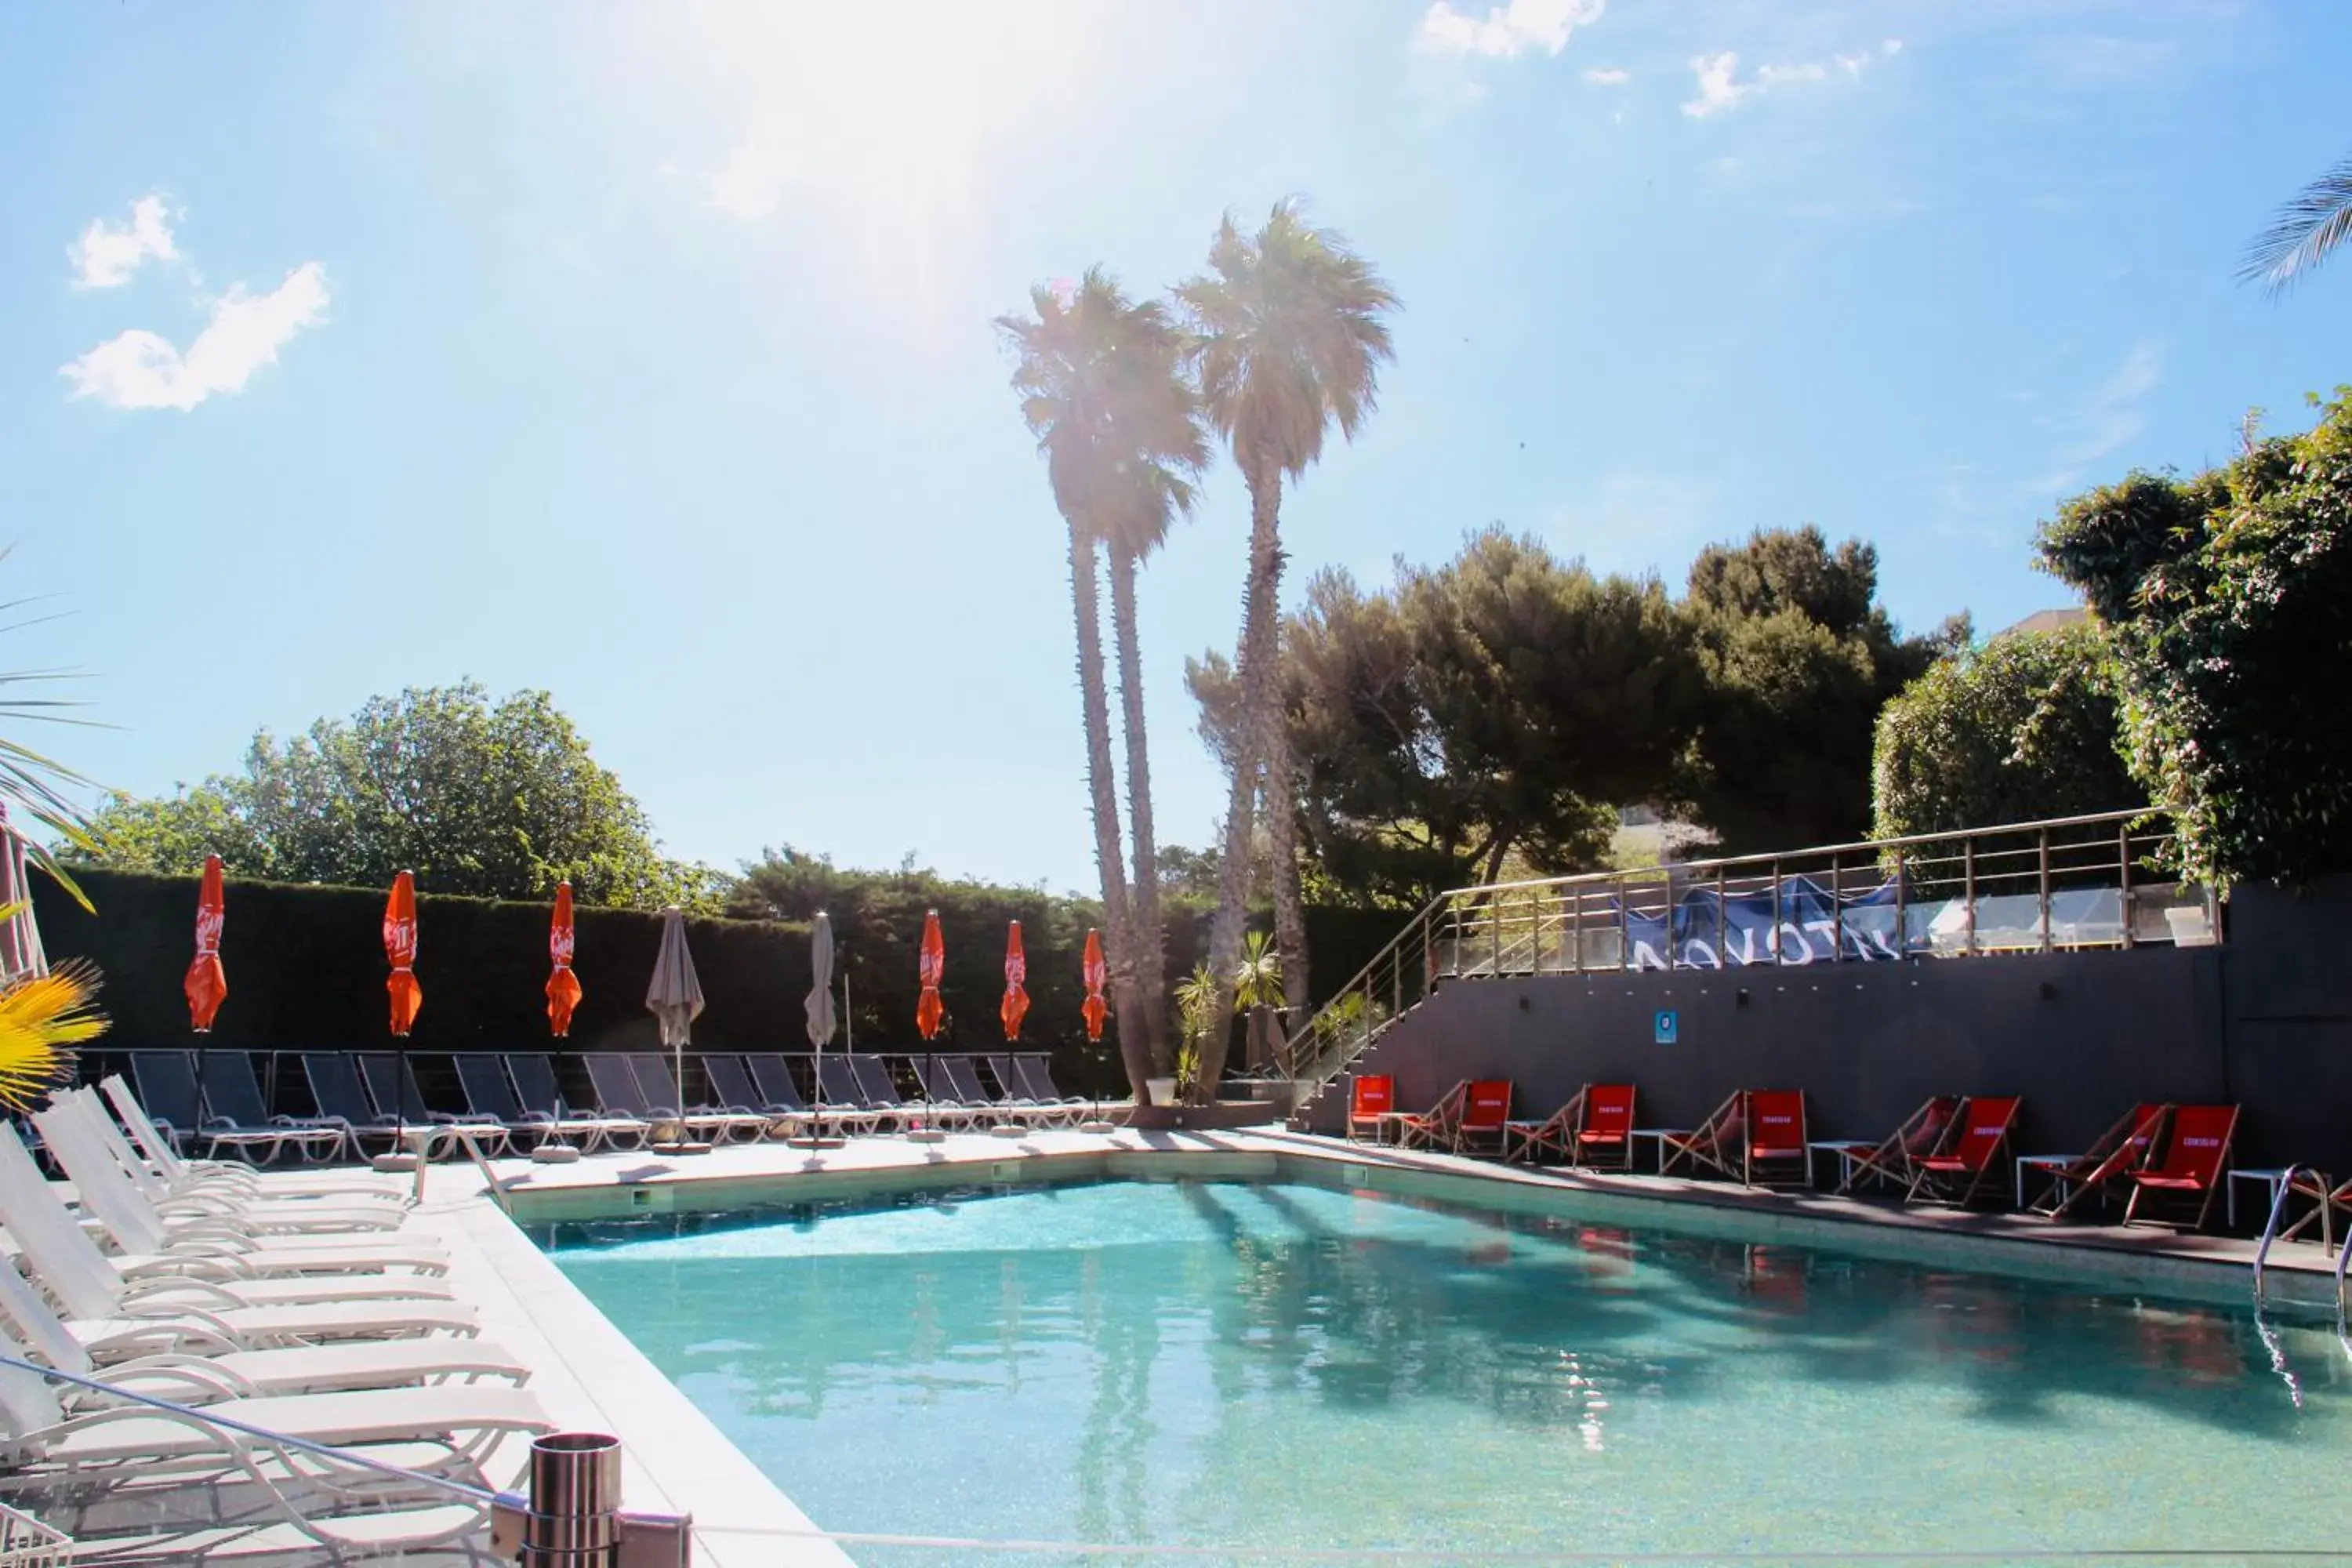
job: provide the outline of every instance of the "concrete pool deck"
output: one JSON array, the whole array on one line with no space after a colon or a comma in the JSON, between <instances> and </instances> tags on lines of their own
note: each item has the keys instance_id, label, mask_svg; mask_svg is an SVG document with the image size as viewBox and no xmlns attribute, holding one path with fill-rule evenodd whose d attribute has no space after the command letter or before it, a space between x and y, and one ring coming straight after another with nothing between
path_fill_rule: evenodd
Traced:
<instances>
[{"instance_id":1,"label":"concrete pool deck","mask_svg":"<svg viewBox=\"0 0 2352 1568\"><path fill-rule=\"evenodd\" d=\"M560 1221L690 1212L951 1185L1007 1185L1102 1177L1286 1176L1529 1214L1569 1214L1584 1222L1666 1228L1737 1242L1818 1247L2065 1282L2094 1289L2139 1290L2242 1307L2251 1300L2251 1240L2053 1222L2013 1215L1904 1208L1890 1203L1738 1188L1723 1183L1507 1167L1479 1160L1341 1142L1273 1127L1215 1132L1034 1131L1017 1138L961 1132L929 1143L889 1136L853 1139L816 1151L773 1142L726 1146L698 1155L608 1152L562 1166L509 1158L490 1163L497 1196L470 1161L430 1166L410 1226L448 1247L452 1291L481 1310L483 1331L534 1369L529 1386L563 1429L610 1432L625 1446L625 1507L692 1515L698 1563L839 1565L853 1561L789 1500L790 1478L766 1477L574 1287L520 1227ZM2273 1303L2333 1311L2333 1259L2311 1243L2279 1246L2269 1263Z\"/></svg>"}]
</instances>

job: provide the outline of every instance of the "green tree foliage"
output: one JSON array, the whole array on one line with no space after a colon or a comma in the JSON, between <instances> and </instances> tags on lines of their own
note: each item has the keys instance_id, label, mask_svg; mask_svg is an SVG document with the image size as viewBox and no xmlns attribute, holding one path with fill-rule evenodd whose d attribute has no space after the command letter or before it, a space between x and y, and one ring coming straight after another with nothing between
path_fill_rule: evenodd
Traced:
<instances>
[{"instance_id":1,"label":"green tree foliage","mask_svg":"<svg viewBox=\"0 0 2352 1568\"><path fill-rule=\"evenodd\" d=\"M1965 618L1956 618L1930 637L1904 637L1876 598L1876 552L1858 540L1832 548L1818 528L1794 530L1759 531L1743 544L1709 546L1692 564L1684 610L1707 688L1696 741L1679 793L1696 820L1714 831L1724 852L1733 854L1853 840L1866 833L1872 816L1872 738L1884 703L1968 637Z\"/></svg>"},{"instance_id":2,"label":"green tree foliage","mask_svg":"<svg viewBox=\"0 0 2352 1568\"><path fill-rule=\"evenodd\" d=\"M646 908L674 902L708 910L724 895L723 877L661 857L644 810L591 755L587 743L544 691L521 691L494 704L481 686L469 682L372 699L349 722L323 719L283 744L266 731L256 733L240 774L215 776L167 797L142 800L119 795L90 820L88 847L68 852L117 869L192 872L213 852L236 874L296 882L382 885L406 868L431 891L520 900L545 897L563 879L586 902Z\"/></svg>"},{"instance_id":3,"label":"green tree foliage","mask_svg":"<svg viewBox=\"0 0 2352 1568\"><path fill-rule=\"evenodd\" d=\"M2085 623L2050 632L2013 632L1993 638L1982 647L1948 656L1886 704L1878 720L1874 776L1874 837L1893 837L2126 808L2146 803L2146 795L2130 777L2119 749L2120 719L2105 672L2108 653L2099 628Z\"/></svg>"},{"instance_id":4,"label":"green tree foliage","mask_svg":"<svg viewBox=\"0 0 2352 1568\"><path fill-rule=\"evenodd\" d=\"M1550 873L1593 868L1610 847L1615 801L1654 798L1671 783L1702 698L1699 667L1675 609L1654 579L1598 578L1580 563L1560 563L1537 540L1492 530L1471 536L1455 560L1432 570L1401 565L1392 589L1367 595L1343 571L1318 574L1285 630L1282 683L1297 795L1318 899L1412 907L1444 888L1492 878L1508 864ZM1240 705L1230 667L1213 654L1187 667L1212 749L1230 750Z\"/></svg>"},{"instance_id":5,"label":"green tree foliage","mask_svg":"<svg viewBox=\"0 0 2352 1568\"><path fill-rule=\"evenodd\" d=\"M2222 888L2245 878L2299 880L2352 868L2352 727L2342 721L2341 672L2352 665L2352 387L2324 405L2316 427L2300 436L2249 439L2233 463L2187 479L2142 473L2068 501L2037 537L2042 563L2084 593L2111 631L2130 771L2152 799L2178 812L2182 869Z\"/></svg>"},{"instance_id":6,"label":"green tree foliage","mask_svg":"<svg viewBox=\"0 0 2352 1568\"><path fill-rule=\"evenodd\" d=\"M2273 294L2281 293L2352 238L2352 157L2346 157L2296 194L2275 214L2272 225L2247 247L2238 273L2242 282L2259 282Z\"/></svg>"}]
</instances>

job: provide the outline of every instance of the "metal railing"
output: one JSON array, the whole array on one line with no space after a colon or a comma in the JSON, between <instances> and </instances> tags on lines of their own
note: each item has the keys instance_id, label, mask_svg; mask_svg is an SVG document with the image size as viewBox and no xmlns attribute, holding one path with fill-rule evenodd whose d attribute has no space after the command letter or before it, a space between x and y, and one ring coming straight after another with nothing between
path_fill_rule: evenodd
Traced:
<instances>
[{"instance_id":1,"label":"metal railing","mask_svg":"<svg viewBox=\"0 0 2352 1568\"><path fill-rule=\"evenodd\" d=\"M1311 1086L1335 1076L1444 982L1520 976L1966 958L2150 945L2210 945L2221 941L2220 912L2210 891L2162 875L2174 833L2164 811L2089 815L2000 826L1453 889L1439 895L1314 1016L1293 1044L1292 1076Z\"/></svg>"}]
</instances>

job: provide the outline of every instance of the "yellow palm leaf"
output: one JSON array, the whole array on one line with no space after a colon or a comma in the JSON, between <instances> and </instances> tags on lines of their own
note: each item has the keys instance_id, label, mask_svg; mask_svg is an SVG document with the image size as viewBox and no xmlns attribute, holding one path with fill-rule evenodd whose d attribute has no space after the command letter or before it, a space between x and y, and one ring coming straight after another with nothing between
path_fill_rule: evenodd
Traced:
<instances>
[{"instance_id":1,"label":"yellow palm leaf","mask_svg":"<svg viewBox=\"0 0 2352 1568\"><path fill-rule=\"evenodd\" d=\"M100 983L95 970L82 963L66 963L45 976L22 979L0 994L0 1105L16 1112L29 1110L36 1095L69 1076L75 1060L73 1048L102 1034L108 1021L95 1010L94 1000Z\"/></svg>"}]
</instances>

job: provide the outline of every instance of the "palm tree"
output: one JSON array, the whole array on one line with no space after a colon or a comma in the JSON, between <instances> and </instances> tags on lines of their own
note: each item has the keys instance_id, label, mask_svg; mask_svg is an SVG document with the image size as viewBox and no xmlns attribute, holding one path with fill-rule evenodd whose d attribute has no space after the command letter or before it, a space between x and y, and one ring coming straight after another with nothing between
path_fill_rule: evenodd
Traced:
<instances>
[{"instance_id":1,"label":"palm tree","mask_svg":"<svg viewBox=\"0 0 2352 1568\"><path fill-rule=\"evenodd\" d=\"M1195 353L1202 401L1215 429L1228 443L1250 493L1252 527L1244 621L1237 658L1242 710L1242 748L1234 764L1208 964L1218 976L1233 976L1240 956L1255 794L1263 786L1276 844L1276 932L1288 997L1300 1000L1306 992L1303 917L1297 906L1296 868L1279 865L1294 811L1278 672L1278 591L1284 559L1278 530L1282 482L1297 479L1318 458L1331 426L1350 440L1375 406L1378 366L1393 356L1385 318L1399 303L1390 287L1336 233L1310 225L1296 199L1285 199L1255 235L1243 235L1228 213L1212 243L1207 274L1176 289L1200 337ZM1229 995L1225 995L1202 1071L1204 1092L1213 1092L1229 1043Z\"/></svg>"},{"instance_id":2,"label":"palm tree","mask_svg":"<svg viewBox=\"0 0 2352 1568\"><path fill-rule=\"evenodd\" d=\"M2273 294L2280 293L2352 237L2352 156L2347 157L2303 189L2277 212L2270 226L2246 247L2238 273L2242 282L2260 282Z\"/></svg>"},{"instance_id":3,"label":"palm tree","mask_svg":"<svg viewBox=\"0 0 2352 1568\"><path fill-rule=\"evenodd\" d=\"M1001 316L995 325L1018 361L1011 381L1046 462L1055 500L1067 525L1088 773L1113 992L1123 1061L1139 1102L1163 1027L1158 983L1146 992L1139 967L1141 938L1126 877L1110 742L1098 605L1098 543L1138 556L1164 535L1171 517L1192 504L1191 479L1207 456L1181 371L1183 340L1160 302L1130 302L1111 276L1097 266L1067 289L1041 285L1032 289L1033 316ZM1131 800L1139 804L1149 844L1149 773L1136 765L1143 742L1139 675L1129 647L1134 637L1130 562L1121 643L1122 679L1135 681L1129 710ZM1160 972L1157 933L1153 933L1148 973ZM1123 596L1115 573L1114 597Z\"/></svg>"},{"instance_id":4,"label":"palm tree","mask_svg":"<svg viewBox=\"0 0 2352 1568\"><path fill-rule=\"evenodd\" d=\"M1112 619L1123 714L1133 852L1134 938L1148 1041L1156 1068L1165 1072L1171 1059L1166 1043L1164 940L1150 787L1136 603L1136 575L1139 563L1163 542L1176 516L1190 514L1197 496L1191 477L1205 467L1210 455L1195 400L1171 353L1164 373L1150 378L1167 394L1156 400L1159 431L1152 446L1164 456L1156 463L1139 465L1133 502L1110 518L1108 534L1112 596Z\"/></svg>"}]
</instances>

